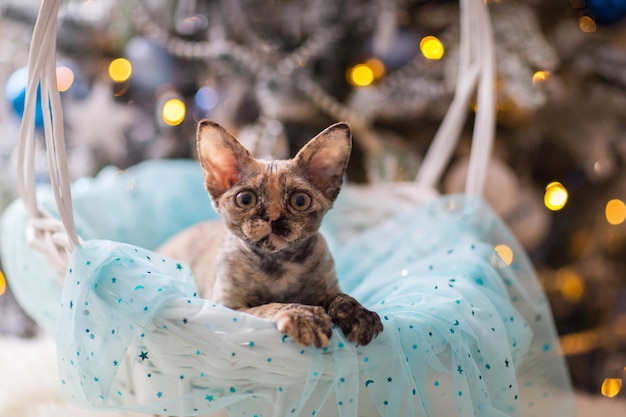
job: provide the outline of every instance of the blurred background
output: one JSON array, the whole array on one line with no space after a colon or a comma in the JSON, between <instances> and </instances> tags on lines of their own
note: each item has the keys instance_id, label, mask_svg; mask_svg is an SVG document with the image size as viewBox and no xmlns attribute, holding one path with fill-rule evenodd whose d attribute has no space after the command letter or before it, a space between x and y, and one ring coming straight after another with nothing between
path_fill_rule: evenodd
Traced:
<instances>
[{"instance_id":1,"label":"blurred background","mask_svg":"<svg viewBox=\"0 0 626 417\"><path fill-rule=\"evenodd\" d=\"M57 60L58 87L63 101L66 135L72 177L91 176L108 164L123 168L150 158L195 158L195 122L208 116L227 127L259 156L287 157L331 122L347 119L354 128L355 148L349 169L349 181L358 183L413 180L454 93L459 43L459 2L450 0L190 0L64 1L59 17ZM548 295L575 386L584 391L624 397L620 391L626 367L626 0L487 0L492 17L497 59L497 123L495 153L488 172L486 197L529 252ZM39 0L2 0L0 7L0 212L16 197L16 148L24 98L28 52ZM33 338L39 331L14 300L0 267L0 334ZM439 188L443 193L463 190L474 108L470 106L462 140ZM37 169L39 182L48 181L42 150Z\"/></svg>"}]
</instances>

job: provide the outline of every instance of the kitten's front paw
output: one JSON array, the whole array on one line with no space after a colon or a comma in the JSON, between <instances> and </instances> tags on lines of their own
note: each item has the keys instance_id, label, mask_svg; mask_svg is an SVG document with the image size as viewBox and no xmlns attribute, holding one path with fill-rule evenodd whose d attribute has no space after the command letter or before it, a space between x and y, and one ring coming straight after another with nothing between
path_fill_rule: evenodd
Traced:
<instances>
[{"instance_id":1,"label":"kitten's front paw","mask_svg":"<svg viewBox=\"0 0 626 417\"><path fill-rule=\"evenodd\" d=\"M356 345L366 345L384 329L378 314L365 308L356 300L352 297L346 294L338 294L329 306L328 311L332 321L340 327L349 341L358 343Z\"/></svg>"},{"instance_id":2,"label":"kitten's front paw","mask_svg":"<svg viewBox=\"0 0 626 417\"><path fill-rule=\"evenodd\" d=\"M279 331L293 338L299 345L304 346L314 345L319 348L324 347L327 345L332 334L332 323L330 318L323 307L295 304L282 311L275 316L276 325Z\"/></svg>"}]
</instances>

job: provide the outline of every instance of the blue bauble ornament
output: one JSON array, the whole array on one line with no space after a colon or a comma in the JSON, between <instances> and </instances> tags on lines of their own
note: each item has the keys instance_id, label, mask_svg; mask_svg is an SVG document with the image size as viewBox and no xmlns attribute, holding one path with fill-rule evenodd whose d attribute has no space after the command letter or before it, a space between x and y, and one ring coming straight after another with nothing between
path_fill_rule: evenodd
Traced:
<instances>
[{"instance_id":1,"label":"blue bauble ornament","mask_svg":"<svg viewBox=\"0 0 626 417\"><path fill-rule=\"evenodd\" d=\"M626 0L586 0L585 5L585 9L591 13L596 23L600 25L610 25L618 22L626 16Z\"/></svg>"},{"instance_id":2,"label":"blue bauble ornament","mask_svg":"<svg viewBox=\"0 0 626 417\"><path fill-rule=\"evenodd\" d=\"M15 113L20 119L23 117L25 105L26 89L28 82L28 71L27 67L22 67L11 74L7 81L5 91L5 95ZM40 89L38 86L36 106L35 126L39 128L43 127L43 115L41 101Z\"/></svg>"}]
</instances>

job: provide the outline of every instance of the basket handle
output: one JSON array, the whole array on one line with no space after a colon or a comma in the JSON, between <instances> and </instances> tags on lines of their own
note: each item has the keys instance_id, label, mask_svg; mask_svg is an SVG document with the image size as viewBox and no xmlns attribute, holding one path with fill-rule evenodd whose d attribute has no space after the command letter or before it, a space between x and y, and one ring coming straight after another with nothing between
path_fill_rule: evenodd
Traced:
<instances>
[{"instance_id":1,"label":"basket handle","mask_svg":"<svg viewBox=\"0 0 626 417\"><path fill-rule=\"evenodd\" d=\"M74 247L79 243L74 221L64 134L63 119L60 96L57 86L56 73L56 46L57 18L60 4L60 0L44 0L41 5L34 28L28 62L29 70L24 112L21 124L18 152L18 192L26 207L29 217L28 234L30 243L42 251L57 269L64 272ZM35 169L35 117L38 86L40 90L44 125L44 135L51 183L60 220L57 220L39 206L36 194Z\"/></svg>"},{"instance_id":2,"label":"basket handle","mask_svg":"<svg viewBox=\"0 0 626 417\"><path fill-rule=\"evenodd\" d=\"M434 189L452 155L464 124L472 93L477 87L476 111L469 166L466 182L466 194L482 195L488 162L491 152L495 129L495 94L494 90L495 70L494 47L490 19L487 4L482 0L460 0L461 30L457 79L454 97L426 155L415 181Z\"/></svg>"}]
</instances>

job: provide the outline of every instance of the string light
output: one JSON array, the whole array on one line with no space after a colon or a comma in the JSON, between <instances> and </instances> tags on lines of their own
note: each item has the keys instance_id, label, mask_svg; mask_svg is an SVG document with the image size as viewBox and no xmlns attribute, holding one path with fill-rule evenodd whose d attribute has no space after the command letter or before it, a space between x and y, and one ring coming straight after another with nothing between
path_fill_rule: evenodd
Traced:
<instances>
[{"instance_id":1,"label":"string light","mask_svg":"<svg viewBox=\"0 0 626 417\"><path fill-rule=\"evenodd\" d=\"M553 211L557 211L562 209L566 204L568 200L568 192L566 188L559 182L552 182L546 186L546 191L544 195L544 203L547 208Z\"/></svg>"},{"instance_id":2,"label":"string light","mask_svg":"<svg viewBox=\"0 0 626 417\"><path fill-rule=\"evenodd\" d=\"M559 337L561 348L564 355L569 356L579 355L590 352L596 349L600 346L601 336L597 330L596 329L563 335Z\"/></svg>"},{"instance_id":3,"label":"string light","mask_svg":"<svg viewBox=\"0 0 626 417\"><path fill-rule=\"evenodd\" d=\"M5 293L7 285L6 286L6 281L3 273L0 270L0 296L1 296Z\"/></svg>"},{"instance_id":4,"label":"string light","mask_svg":"<svg viewBox=\"0 0 626 417\"><path fill-rule=\"evenodd\" d=\"M434 36L425 36L420 42L420 50L423 55L426 59L433 60L438 60L442 58L444 54L444 49L443 45L439 39Z\"/></svg>"},{"instance_id":5,"label":"string light","mask_svg":"<svg viewBox=\"0 0 626 417\"><path fill-rule=\"evenodd\" d=\"M510 247L504 244L499 244L494 248L497 253L507 266L510 265L513 261L514 257L513 252Z\"/></svg>"},{"instance_id":6,"label":"string light","mask_svg":"<svg viewBox=\"0 0 626 417\"><path fill-rule=\"evenodd\" d=\"M162 110L162 118L165 123L170 126L176 126L182 123L185 117L186 113L186 108L185 103L181 100L177 98L167 100L163 105Z\"/></svg>"},{"instance_id":7,"label":"string light","mask_svg":"<svg viewBox=\"0 0 626 417\"><path fill-rule=\"evenodd\" d=\"M607 220L609 224L614 225L618 225L623 223L626 219L626 204L622 200L618 199L612 199L606 204L605 211L605 215Z\"/></svg>"},{"instance_id":8,"label":"string light","mask_svg":"<svg viewBox=\"0 0 626 417\"><path fill-rule=\"evenodd\" d=\"M358 64L350 68L347 73L347 78L348 82L354 86L362 87L368 86L372 84L375 78L374 72L370 66L366 63Z\"/></svg>"},{"instance_id":9,"label":"string light","mask_svg":"<svg viewBox=\"0 0 626 417\"><path fill-rule=\"evenodd\" d=\"M582 277L575 271L569 268L562 268L557 273L555 279L556 286L562 294L563 298L570 302L575 303L581 300L585 290L585 283Z\"/></svg>"},{"instance_id":10,"label":"string light","mask_svg":"<svg viewBox=\"0 0 626 417\"><path fill-rule=\"evenodd\" d=\"M59 92L64 92L68 90L72 85L74 81L75 76L73 71L69 67L65 66L61 66L56 68L57 88Z\"/></svg>"},{"instance_id":11,"label":"string light","mask_svg":"<svg viewBox=\"0 0 626 417\"><path fill-rule=\"evenodd\" d=\"M605 378L602 384L601 388L601 392L603 396L611 398L617 396L621 390L622 384L622 378Z\"/></svg>"},{"instance_id":12,"label":"string light","mask_svg":"<svg viewBox=\"0 0 626 417\"><path fill-rule=\"evenodd\" d=\"M112 61L109 66L108 70L110 78L115 82L121 83L127 81L130 77L132 73L132 65L128 59L122 58L117 58Z\"/></svg>"},{"instance_id":13,"label":"string light","mask_svg":"<svg viewBox=\"0 0 626 417\"><path fill-rule=\"evenodd\" d=\"M596 24L594 20L589 16L583 16L579 18L579 27L583 32L588 33L592 33L596 31Z\"/></svg>"},{"instance_id":14,"label":"string light","mask_svg":"<svg viewBox=\"0 0 626 417\"><path fill-rule=\"evenodd\" d=\"M384 63L378 59L374 58L372 58L367 60L365 64L371 69L375 79L379 79L383 77L386 73L386 69Z\"/></svg>"},{"instance_id":15,"label":"string light","mask_svg":"<svg viewBox=\"0 0 626 417\"><path fill-rule=\"evenodd\" d=\"M552 74L548 71L536 71L533 75L533 76L532 80L535 85L545 81Z\"/></svg>"}]
</instances>

